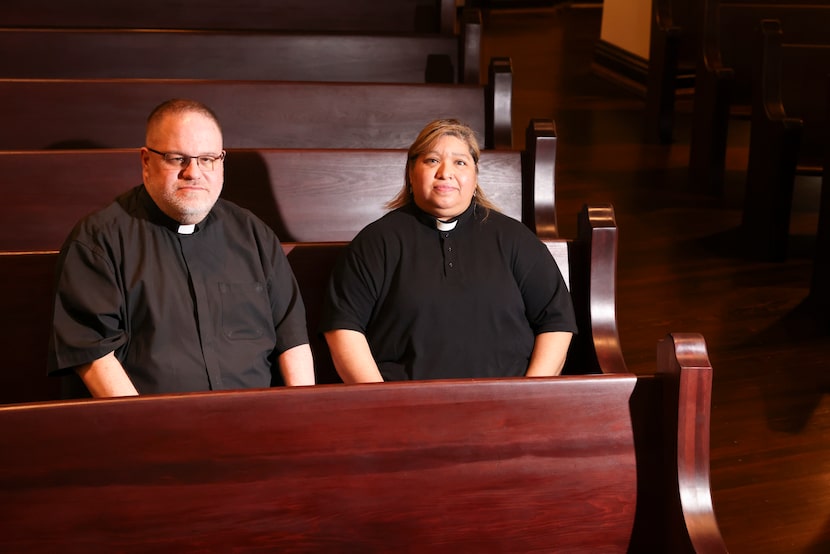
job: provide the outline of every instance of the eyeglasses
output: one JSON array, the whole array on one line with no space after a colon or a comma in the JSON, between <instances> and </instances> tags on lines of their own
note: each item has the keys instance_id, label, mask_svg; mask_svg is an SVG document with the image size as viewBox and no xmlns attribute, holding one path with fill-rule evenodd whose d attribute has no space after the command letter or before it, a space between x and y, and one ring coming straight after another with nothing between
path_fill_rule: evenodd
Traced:
<instances>
[{"instance_id":1,"label":"eyeglasses","mask_svg":"<svg viewBox=\"0 0 830 554\"><path fill-rule=\"evenodd\" d=\"M205 155L197 156L189 156L177 153L166 152L162 152L146 146L148 151L152 152L162 157L165 164L171 168L182 170L187 168L190 164L192 159L196 159L199 168L205 171L213 171L215 166L215 162L224 160L226 154L224 151L218 156L209 156Z\"/></svg>"}]
</instances>

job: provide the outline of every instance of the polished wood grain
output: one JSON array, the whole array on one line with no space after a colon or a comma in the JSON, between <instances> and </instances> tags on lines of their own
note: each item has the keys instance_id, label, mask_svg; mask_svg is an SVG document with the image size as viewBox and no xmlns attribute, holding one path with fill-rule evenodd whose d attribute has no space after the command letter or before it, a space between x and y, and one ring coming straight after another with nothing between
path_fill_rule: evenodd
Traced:
<instances>
[{"instance_id":1,"label":"polished wood grain","mask_svg":"<svg viewBox=\"0 0 830 554\"><path fill-rule=\"evenodd\" d=\"M383 82L456 82L479 83L480 13L477 18L466 16L459 35L426 34L422 35L337 33L243 32L170 29L102 29L0 28L0 51L26 54L0 57L0 76L7 78L139 78ZM428 63L436 56L443 57L450 70L440 75ZM462 74L460 56L476 63L468 65L476 71Z\"/></svg>"},{"instance_id":2,"label":"polished wood grain","mask_svg":"<svg viewBox=\"0 0 830 554\"><path fill-rule=\"evenodd\" d=\"M811 281L820 187L817 178L798 178L795 186L788 260L782 263L754 261L743 256L735 235L741 220L748 142L745 122L731 122L727 146L724 196L718 199L697 191L688 180L689 140L693 115L690 104L677 104L673 144L643 144L645 100L614 87L590 73L590 65L601 28L601 8L494 11L487 14L483 55L510 55L514 66L515 140L520 144L524 122L534 117L553 117L557 128L557 204L563 237L576 233L568 216L585 202L614 204L620 239L617 287L617 316L625 364L640 375L656 371L655 339L669 332L700 332L706 339L713 369L710 454L713 504L722 536L732 554L818 554L830 551L830 333L827 312L817 312L807 298Z\"/></svg>"},{"instance_id":3,"label":"polished wood grain","mask_svg":"<svg viewBox=\"0 0 830 554\"><path fill-rule=\"evenodd\" d=\"M225 146L232 148L407 148L427 122L438 118L455 117L465 120L478 134L486 148L511 147L512 75L509 59L491 59L489 73L499 86L440 84L290 82L286 81L214 81L189 79L0 79L0 149L84 148L129 148L143 145L145 118L159 103L169 98L194 98L212 107L222 124Z\"/></svg>"},{"instance_id":4,"label":"polished wood grain","mask_svg":"<svg viewBox=\"0 0 830 554\"><path fill-rule=\"evenodd\" d=\"M282 241L350 241L362 228L385 213L385 206L403 186L406 151L399 149L228 149L224 164L225 178L223 197L251 210L275 230ZM0 195L4 200L0 205L0 251L58 250L79 218L107 205L117 196L140 182L140 155L135 149L0 151ZM482 152L479 182L502 212L523 222L546 238L558 237L555 200L555 136L551 120L535 120L528 125L525 150L486 150Z\"/></svg>"}]
</instances>

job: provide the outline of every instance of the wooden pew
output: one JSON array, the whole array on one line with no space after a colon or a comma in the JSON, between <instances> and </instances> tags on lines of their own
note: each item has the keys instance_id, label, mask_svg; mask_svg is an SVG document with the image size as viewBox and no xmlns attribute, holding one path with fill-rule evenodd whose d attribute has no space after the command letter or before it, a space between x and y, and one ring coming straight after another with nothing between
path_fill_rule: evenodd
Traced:
<instances>
[{"instance_id":1,"label":"wooden pew","mask_svg":"<svg viewBox=\"0 0 830 554\"><path fill-rule=\"evenodd\" d=\"M787 43L787 29L777 20L764 20L758 34L755 75L746 188L742 225L749 254L768 260L782 260L786 257L791 215L793 189L796 175L820 176L829 134L827 89L830 72L830 36L823 44Z\"/></svg>"},{"instance_id":2,"label":"wooden pew","mask_svg":"<svg viewBox=\"0 0 830 554\"><path fill-rule=\"evenodd\" d=\"M146 117L154 107L166 99L180 97L198 99L214 109L223 125L225 145L231 148L407 148L427 121L443 117L455 117L468 123L482 137L485 148L510 148L512 144L512 72L509 59L498 58L491 61L488 85L289 82L281 81L227 81L147 79L0 79L0 149L87 148L129 148L143 146Z\"/></svg>"},{"instance_id":3,"label":"wooden pew","mask_svg":"<svg viewBox=\"0 0 830 554\"><path fill-rule=\"evenodd\" d=\"M700 40L694 20L693 4L685 0L654 0L652 3L646 93L645 124L645 140L654 143L670 143L673 139L675 104L679 91L694 89L694 81L696 46Z\"/></svg>"},{"instance_id":4,"label":"wooden pew","mask_svg":"<svg viewBox=\"0 0 830 554\"><path fill-rule=\"evenodd\" d=\"M178 0L174 5L165 0L148 0L141 3L119 2L116 7L110 0L72 0L64 2L55 2L51 0L4 0L3 25L9 27L106 28L249 30L285 30L412 33L437 32L453 34L456 22L456 0L350 0L346 2L335 0L238 0L231 2L216 0Z\"/></svg>"},{"instance_id":5,"label":"wooden pew","mask_svg":"<svg viewBox=\"0 0 830 554\"><path fill-rule=\"evenodd\" d=\"M481 13L477 10L468 10L462 19L460 36L436 33L415 35L383 34L214 31L170 29L98 29L0 28L0 52L16 54L0 56L0 77L60 79L103 78L317 81L391 82L406 83L440 82L480 84L481 30Z\"/></svg>"},{"instance_id":6,"label":"wooden pew","mask_svg":"<svg viewBox=\"0 0 830 554\"><path fill-rule=\"evenodd\" d=\"M253 211L274 229L282 240L308 242L351 240L360 229L386 212L384 206L403 186L406 150L316 150L230 149L226 159L224 197ZM4 200L0 205L0 251L58 250L74 224L83 216L110 203L116 196L141 181L139 151L130 149L96 150L0 151L0 195ZM554 124L549 120L532 120L528 126L525 151L485 150L481 158L480 185L505 213L524 222L541 236L555 238L558 234L554 189L556 138Z\"/></svg>"},{"instance_id":7,"label":"wooden pew","mask_svg":"<svg viewBox=\"0 0 830 554\"><path fill-rule=\"evenodd\" d=\"M751 1L745 0L706 0L700 4L700 20L702 41L695 82L694 114L690 147L690 174L698 190L718 196L723 193L726 151L730 116L748 117L752 101L752 73L756 56L753 52L754 39L762 19L778 19L795 42L818 42L824 40L830 21L830 4L813 0L802 2L788 2L780 0Z\"/></svg>"},{"instance_id":8,"label":"wooden pew","mask_svg":"<svg viewBox=\"0 0 830 554\"><path fill-rule=\"evenodd\" d=\"M0 441L5 447L4 470L0 476L5 501L0 508L0 534L8 551L33 553L100 550L124 552L265 551L320 552L726 552L711 501L709 469L709 432L712 370L701 335L670 335L658 344L657 374L642 377L633 374L324 386L235 392L201 393L107 400L52 402L0 407Z\"/></svg>"},{"instance_id":9,"label":"wooden pew","mask_svg":"<svg viewBox=\"0 0 830 554\"><path fill-rule=\"evenodd\" d=\"M617 234L613 209L608 205L587 206L579 215L579 233L576 239L544 239L560 268L573 298L580 333L573 341L564 372L623 373L627 371L621 351L615 313ZM51 324L52 295L57 251L9 252L0 252L0 335L0 349L8 352L0 372L0 404L57 399L63 394L58 379L46 377L46 355ZM324 341L317 332L323 294L330 271L347 242L305 243L284 242L283 246L296 276L306 305L311 346L314 352L318 383L339 382ZM70 378L67 390L78 390L77 384Z\"/></svg>"}]
</instances>

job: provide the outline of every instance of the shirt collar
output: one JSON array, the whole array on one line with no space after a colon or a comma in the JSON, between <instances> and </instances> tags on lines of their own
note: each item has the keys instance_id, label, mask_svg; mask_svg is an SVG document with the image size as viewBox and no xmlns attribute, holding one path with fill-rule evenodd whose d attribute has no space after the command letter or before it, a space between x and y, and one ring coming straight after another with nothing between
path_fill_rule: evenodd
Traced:
<instances>
[{"instance_id":1,"label":"shirt collar","mask_svg":"<svg viewBox=\"0 0 830 554\"><path fill-rule=\"evenodd\" d=\"M212 212L200 223L193 225L183 225L166 214L159 208L147 191L145 186L141 185L139 196L140 201L146 212L149 220L155 224L165 227L175 233L180 234L188 235L197 233L210 217Z\"/></svg>"},{"instance_id":2,"label":"shirt collar","mask_svg":"<svg viewBox=\"0 0 830 554\"><path fill-rule=\"evenodd\" d=\"M443 232L448 232L466 225L468 221L472 219L475 212L476 203L473 201L464 212L449 220L440 220L418 208L412 201L411 206L417 218L424 224Z\"/></svg>"}]
</instances>

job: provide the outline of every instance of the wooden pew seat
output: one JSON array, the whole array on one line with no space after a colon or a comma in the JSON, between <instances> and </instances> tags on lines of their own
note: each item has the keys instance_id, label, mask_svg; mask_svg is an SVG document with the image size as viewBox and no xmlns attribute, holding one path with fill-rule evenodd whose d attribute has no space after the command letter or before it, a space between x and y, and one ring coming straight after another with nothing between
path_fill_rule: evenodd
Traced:
<instances>
[{"instance_id":1,"label":"wooden pew seat","mask_svg":"<svg viewBox=\"0 0 830 554\"><path fill-rule=\"evenodd\" d=\"M374 34L271 31L232 31L169 29L0 28L0 52L14 52L22 54L0 56L0 78L111 78L244 80L391 82L408 83L439 82L480 84L481 16L479 10L469 10L462 19L461 34Z\"/></svg>"},{"instance_id":2,"label":"wooden pew seat","mask_svg":"<svg viewBox=\"0 0 830 554\"><path fill-rule=\"evenodd\" d=\"M105 28L252 30L287 30L322 31L423 33L437 32L453 34L456 22L456 0L351 0L344 2L337 0L237 0L230 2L219 0L179 0L173 5L167 0L146 0L140 4L121 2L115 10L110 0L75 0L61 4L50 0L4 0L3 26L12 27Z\"/></svg>"},{"instance_id":3,"label":"wooden pew seat","mask_svg":"<svg viewBox=\"0 0 830 554\"><path fill-rule=\"evenodd\" d=\"M545 243L561 270L572 295L580 333L573 340L564 372L622 373L627 371L620 347L615 311L617 235L613 209L608 205L586 206L579 216L579 236L574 239L545 239ZM0 323L0 348L13 354L0 372L0 403L52 400L60 398L61 391L55 379L46 377L46 354L51 323L52 295L57 254L54 250L34 252L0 252L0 311L4 316ZM334 263L347 243L343 242L311 243L284 242L283 246L296 277L306 306L310 339L315 359L318 383L339 382L324 341L317 331L325 286Z\"/></svg>"},{"instance_id":4,"label":"wooden pew seat","mask_svg":"<svg viewBox=\"0 0 830 554\"><path fill-rule=\"evenodd\" d=\"M489 85L288 82L284 81L221 81L174 79L0 79L0 149L109 148L129 148L143 146L146 117L161 101L174 97L199 99L214 110L222 123L226 148L407 148L427 122L439 118L454 117L467 122L479 135L485 148L510 148L512 144L512 72L509 59L498 58L491 61Z\"/></svg>"},{"instance_id":5,"label":"wooden pew seat","mask_svg":"<svg viewBox=\"0 0 830 554\"><path fill-rule=\"evenodd\" d=\"M0 408L0 440L7 448L0 482L6 499L0 508L0 533L5 547L16 552L90 551L153 552L229 551L364 552L726 552L711 503L709 469L709 429L712 371L701 336L680 334L668 337L659 343L657 375L639 377L632 374L329 386L27 404Z\"/></svg>"}]
</instances>

